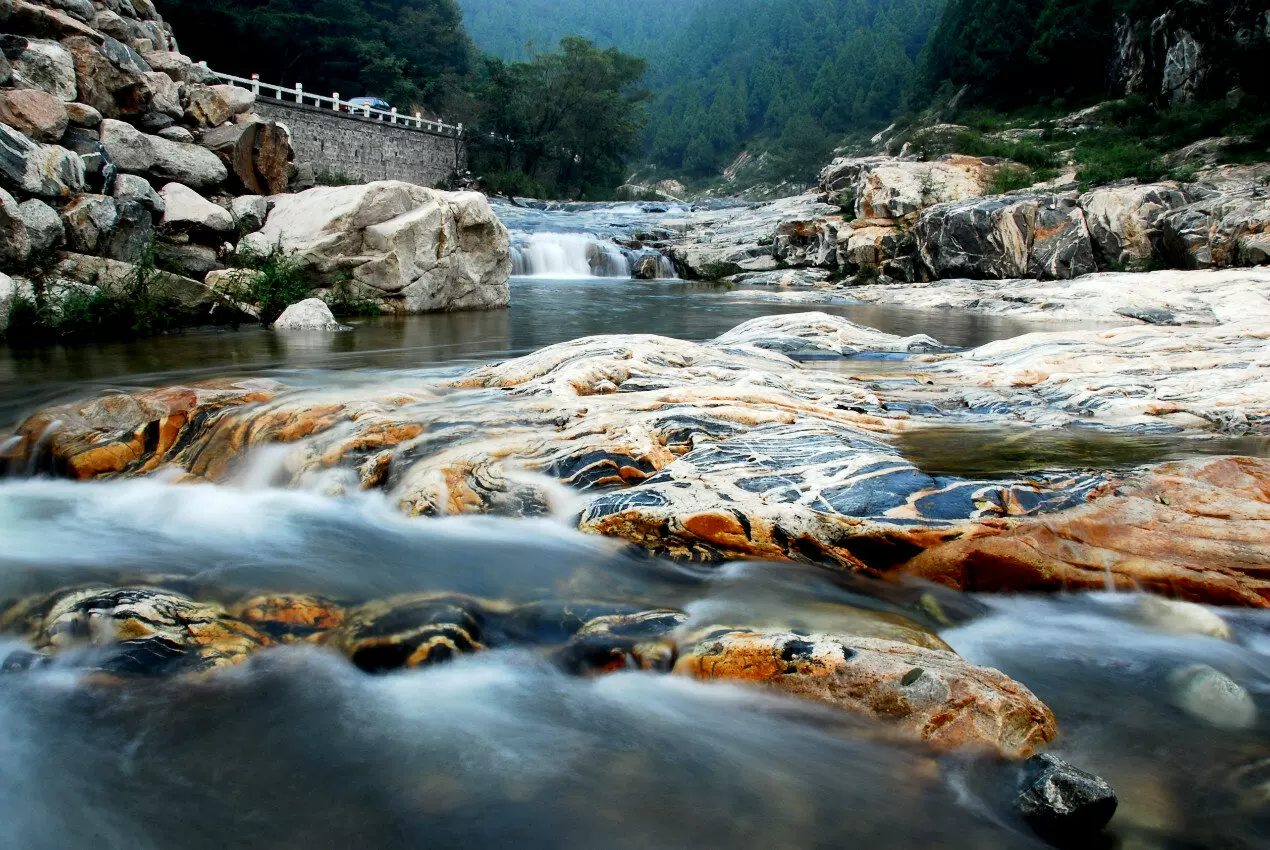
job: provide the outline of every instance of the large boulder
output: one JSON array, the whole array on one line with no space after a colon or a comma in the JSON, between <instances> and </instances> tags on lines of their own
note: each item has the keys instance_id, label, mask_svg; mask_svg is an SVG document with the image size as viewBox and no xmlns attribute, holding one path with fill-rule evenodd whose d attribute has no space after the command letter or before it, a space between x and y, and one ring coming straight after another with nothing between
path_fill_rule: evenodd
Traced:
<instances>
[{"instance_id":1,"label":"large boulder","mask_svg":"<svg viewBox=\"0 0 1270 850\"><path fill-rule=\"evenodd\" d=\"M31 196L48 200L56 200L68 198L83 190L85 183L84 162L80 156L60 146L39 144L8 125L0 124L0 186Z\"/></svg>"},{"instance_id":2,"label":"large boulder","mask_svg":"<svg viewBox=\"0 0 1270 850\"><path fill-rule=\"evenodd\" d=\"M60 141L67 129L70 119L63 101L46 92L37 90L16 89L0 91L0 121L39 142L53 143Z\"/></svg>"},{"instance_id":3,"label":"large boulder","mask_svg":"<svg viewBox=\"0 0 1270 850\"><path fill-rule=\"evenodd\" d=\"M1188 203L1188 194L1175 184L1151 184L1100 188L1084 194L1080 201L1099 260L1104 267L1119 267L1145 264L1161 254L1161 237L1160 222L1165 214Z\"/></svg>"},{"instance_id":4,"label":"large boulder","mask_svg":"<svg viewBox=\"0 0 1270 850\"><path fill-rule=\"evenodd\" d=\"M140 116L151 107L153 92L145 77L152 71L139 54L117 40L107 37L101 43L86 37L68 38L62 43L73 55L78 83L80 100L96 109L105 117Z\"/></svg>"},{"instance_id":5,"label":"large boulder","mask_svg":"<svg viewBox=\"0 0 1270 850\"><path fill-rule=\"evenodd\" d=\"M230 205L230 211L238 231L245 234L257 231L263 226L269 212L269 202L265 197L254 195L244 195L233 198Z\"/></svg>"},{"instance_id":6,"label":"large boulder","mask_svg":"<svg viewBox=\"0 0 1270 850\"><path fill-rule=\"evenodd\" d=\"M92 255L105 252L118 219L118 208L113 199L105 196L86 194L78 197L62 211L69 249L75 252Z\"/></svg>"},{"instance_id":7,"label":"large boulder","mask_svg":"<svg viewBox=\"0 0 1270 850\"><path fill-rule=\"evenodd\" d=\"M142 133L134 127L121 121L107 119L102 122L101 141L107 155L121 172L146 175L162 180L177 182L196 189L212 188L225 181L228 173L224 165L214 153L200 146L180 143Z\"/></svg>"},{"instance_id":8,"label":"large boulder","mask_svg":"<svg viewBox=\"0 0 1270 850\"><path fill-rule=\"evenodd\" d=\"M868 274L879 273L898 280L912 281L921 279L920 264L916 261L917 245L911 232L894 225L856 221L839 228L837 236L837 250L839 267L852 274Z\"/></svg>"},{"instance_id":9,"label":"large boulder","mask_svg":"<svg viewBox=\"0 0 1270 850\"><path fill-rule=\"evenodd\" d=\"M386 181L357 186L315 188L299 194L278 197L263 229L244 238L241 247L264 254L278 248L292 255L307 268L329 280L347 273L361 292L395 311L408 313L505 307L509 302L511 259L509 235L484 196L474 193L448 193L400 182Z\"/></svg>"},{"instance_id":10,"label":"large boulder","mask_svg":"<svg viewBox=\"0 0 1270 850\"><path fill-rule=\"evenodd\" d=\"M77 101L78 89L74 60L70 52L56 41L36 39L28 42L25 50L12 63L12 85L18 88L43 91L67 102Z\"/></svg>"},{"instance_id":11,"label":"large boulder","mask_svg":"<svg viewBox=\"0 0 1270 850\"><path fill-rule=\"evenodd\" d=\"M154 246L156 264L161 268L186 277L202 280L209 274L226 268L216 250L208 246L190 242L176 243L160 240Z\"/></svg>"},{"instance_id":12,"label":"large boulder","mask_svg":"<svg viewBox=\"0 0 1270 850\"><path fill-rule=\"evenodd\" d=\"M66 105L69 121L72 126L88 129L98 129L101 125L103 118L100 112L86 104L73 102Z\"/></svg>"},{"instance_id":13,"label":"large boulder","mask_svg":"<svg viewBox=\"0 0 1270 850\"><path fill-rule=\"evenodd\" d=\"M1259 265L1270 262L1270 195L1254 188L1241 191L1214 193L1165 214L1160 221L1162 250L1170 263L1181 268L1198 269Z\"/></svg>"},{"instance_id":14,"label":"large boulder","mask_svg":"<svg viewBox=\"0 0 1270 850\"><path fill-rule=\"evenodd\" d=\"M8 192L0 190L0 265L11 267L25 261L31 253L31 244L19 204Z\"/></svg>"},{"instance_id":15,"label":"large boulder","mask_svg":"<svg viewBox=\"0 0 1270 850\"><path fill-rule=\"evenodd\" d=\"M921 258L935 279L952 278L989 279L1033 278L1045 280L1068 279L1097 271L1092 242L1083 212L1074 200L1055 196L1003 196L933 206L924 213L914 227Z\"/></svg>"},{"instance_id":16,"label":"large boulder","mask_svg":"<svg viewBox=\"0 0 1270 850\"><path fill-rule=\"evenodd\" d=\"M0 272L0 334L7 332L11 309L15 300L22 298L33 300L34 296L34 289L29 281L21 278L13 278L6 274Z\"/></svg>"},{"instance_id":17,"label":"large boulder","mask_svg":"<svg viewBox=\"0 0 1270 850\"><path fill-rule=\"evenodd\" d=\"M230 87L212 86L200 84L188 84L185 91L184 116L195 125L207 128L217 127L229 120L235 113L222 88Z\"/></svg>"},{"instance_id":18,"label":"large boulder","mask_svg":"<svg viewBox=\"0 0 1270 850\"><path fill-rule=\"evenodd\" d=\"M65 233L62 219L52 207L37 199L30 199L20 205L20 213L26 228L31 244L31 249L34 254L44 254L61 246L65 240Z\"/></svg>"},{"instance_id":19,"label":"large boulder","mask_svg":"<svg viewBox=\"0 0 1270 850\"><path fill-rule=\"evenodd\" d=\"M154 71L165 73L177 83L202 82L204 69L188 57L176 51L157 50L142 53L142 57Z\"/></svg>"},{"instance_id":20,"label":"large boulder","mask_svg":"<svg viewBox=\"0 0 1270 850\"><path fill-rule=\"evenodd\" d=\"M232 233L234 229L234 220L227 210L210 202L188 187L178 183L169 183L159 193L165 209L162 221L162 228L166 234L179 233L196 233L222 235Z\"/></svg>"},{"instance_id":21,"label":"large boulder","mask_svg":"<svg viewBox=\"0 0 1270 850\"><path fill-rule=\"evenodd\" d=\"M275 195L287 192L291 169L295 155L288 130L275 122L265 122L254 118L207 131L202 134L201 144L216 153L227 167L238 188L255 195Z\"/></svg>"},{"instance_id":22,"label":"large boulder","mask_svg":"<svg viewBox=\"0 0 1270 850\"><path fill-rule=\"evenodd\" d=\"M106 291L117 292L128 287L137 280L140 273L137 265L112 259L72 253L68 253L48 274L49 278L96 286ZM199 281L163 271L154 271L148 277L155 292L171 297L182 309L193 309L205 306L215 300L214 293Z\"/></svg>"},{"instance_id":23,"label":"large boulder","mask_svg":"<svg viewBox=\"0 0 1270 850\"><path fill-rule=\"evenodd\" d=\"M670 250L670 255L681 275L695 279L717 280L741 273L774 271L783 266L805 266L822 262L829 268L837 265L837 227L842 218L841 210L824 202L819 195L800 195L760 205L697 205L689 217L666 222L667 227L681 232Z\"/></svg>"},{"instance_id":24,"label":"large boulder","mask_svg":"<svg viewBox=\"0 0 1270 850\"><path fill-rule=\"evenodd\" d=\"M38 4L17 0L14 4L12 16L9 23L9 29L38 38L56 40L71 38L85 38L99 44L106 38L83 21L61 10Z\"/></svg>"},{"instance_id":25,"label":"large boulder","mask_svg":"<svg viewBox=\"0 0 1270 850\"><path fill-rule=\"evenodd\" d=\"M154 243L155 230L153 217L148 209L138 202L127 200L116 203L117 214L115 226L108 239L103 254L113 259L130 263L138 263L142 261Z\"/></svg>"},{"instance_id":26,"label":"large boulder","mask_svg":"<svg viewBox=\"0 0 1270 850\"><path fill-rule=\"evenodd\" d=\"M174 119L180 119L184 114L184 109L182 105L180 85L171 79L168 75L158 72L150 72L142 76L142 84L146 91L143 97L148 101L150 110L155 113Z\"/></svg>"},{"instance_id":27,"label":"large boulder","mask_svg":"<svg viewBox=\"0 0 1270 850\"><path fill-rule=\"evenodd\" d=\"M138 203L152 213L160 216L164 213L166 208L164 200L148 181L141 177L130 174L119 174L116 179L114 187L114 197L121 202L130 201Z\"/></svg>"},{"instance_id":28,"label":"large boulder","mask_svg":"<svg viewBox=\"0 0 1270 850\"><path fill-rule=\"evenodd\" d=\"M852 210L857 218L890 220L911 218L932 205L978 197L985 194L994 169L992 165L977 157L950 155L933 162L921 162L875 157L836 160L822 172L822 187L838 205Z\"/></svg>"}]
</instances>

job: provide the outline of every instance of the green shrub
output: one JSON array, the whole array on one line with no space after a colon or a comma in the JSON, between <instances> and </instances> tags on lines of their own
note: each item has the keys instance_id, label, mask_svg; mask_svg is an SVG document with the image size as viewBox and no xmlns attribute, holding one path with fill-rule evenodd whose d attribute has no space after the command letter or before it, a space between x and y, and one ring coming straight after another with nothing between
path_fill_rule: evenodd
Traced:
<instances>
[{"instance_id":1,"label":"green shrub","mask_svg":"<svg viewBox=\"0 0 1270 850\"><path fill-rule=\"evenodd\" d=\"M1127 179L1134 179L1144 182L1157 181L1164 177L1166 172L1160 150L1132 140L1113 141L1107 137L1100 137L1079 143L1076 150L1078 169L1077 176L1082 185L1091 186L1101 185Z\"/></svg>"},{"instance_id":2,"label":"green shrub","mask_svg":"<svg viewBox=\"0 0 1270 850\"><path fill-rule=\"evenodd\" d=\"M11 301L7 337L12 343L37 344L60 339L85 340L125 339L157 335L186 327L192 323L194 315L171 290L167 277L155 266L152 246L146 249L129 274L119 280L103 281L72 288L59 297L44 287L38 288L34 298L18 297Z\"/></svg>"},{"instance_id":3,"label":"green shrub","mask_svg":"<svg viewBox=\"0 0 1270 850\"><path fill-rule=\"evenodd\" d=\"M355 317L372 317L381 315L382 311L377 301L359 296L353 289L347 277L339 279L334 286L321 296L336 317L342 318Z\"/></svg>"},{"instance_id":4,"label":"green shrub","mask_svg":"<svg viewBox=\"0 0 1270 850\"><path fill-rule=\"evenodd\" d=\"M264 253L241 247L236 257L236 266L253 273L237 276L223 288L222 294L234 303L255 308L262 324L271 325L288 306L311 297L315 283L301 264L276 245L270 252Z\"/></svg>"},{"instance_id":5,"label":"green shrub","mask_svg":"<svg viewBox=\"0 0 1270 850\"><path fill-rule=\"evenodd\" d=\"M1008 166L1001 166L994 171L988 190L989 194L1000 195L1028 188L1038 182L1032 169L1026 167Z\"/></svg>"},{"instance_id":6,"label":"green shrub","mask_svg":"<svg viewBox=\"0 0 1270 850\"><path fill-rule=\"evenodd\" d=\"M337 187L342 186L356 185L366 182L354 177L339 169L326 167L316 169L314 177L316 185Z\"/></svg>"}]
</instances>

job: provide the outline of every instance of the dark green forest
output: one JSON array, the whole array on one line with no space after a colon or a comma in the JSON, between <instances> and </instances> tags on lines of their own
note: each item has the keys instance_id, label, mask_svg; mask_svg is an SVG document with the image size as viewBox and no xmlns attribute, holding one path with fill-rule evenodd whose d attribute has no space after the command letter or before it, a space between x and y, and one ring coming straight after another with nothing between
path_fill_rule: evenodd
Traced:
<instances>
[{"instance_id":1,"label":"dark green forest","mask_svg":"<svg viewBox=\"0 0 1270 850\"><path fill-rule=\"evenodd\" d=\"M1200 103L1180 112L1164 102L1128 103L1123 129L1138 141L1106 140L1137 147L1121 157L1148 164L1131 173L1155 173L1165 147L1192 142L1194 133L1264 136L1270 127L1248 126L1247 113L1267 101L1266 33L1250 39L1230 21L1257 20L1253 0L964 0L648 0L642 4L589 0L158 0L186 53L223 71L283 84L303 83L309 92L382 96L405 110L424 109L471 128L472 164L492 190L557 197L608 197L637 162L650 164L654 171L706 184L745 150L760 155L762 179L810 181L839 144L862 141L896 119L909 125L921 114L955 121L985 110L1002 117L1023 108L1040 119L1109 98L1117 22L1128 20L1144 43L1151 43L1150 22L1167 9L1224 59ZM1235 86L1252 98L1227 106L1225 92ZM959 113L940 112L959 91Z\"/></svg>"},{"instance_id":2,"label":"dark green forest","mask_svg":"<svg viewBox=\"0 0 1270 850\"><path fill-rule=\"evenodd\" d=\"M711 0L644 0L635 4L624 0L459 0L468 35L484 51L508 62L522 62L531 59L534 51L551 50L565 36L580 36L603 48L616 47L625 52L650 59L660 56L667 42L683 29L685 20L698 6Z\"/></svg>"},{"instance_id":3,"label":"dark green forest","mask_svg":"<svg viewBox=\"0 0 1270 850\"><path fill-rule=\"evenodd\" d=\"M182 51L196 60L206 60L220 71L245 77L258 72L266 82L290 85L301 82L308 91L326 95L338 90L344 98L366 95L380 96L402 107L442 108L450 90L461 85L459 80L470 72L477 54L463 29L461 12L453 0L158 0L159 9L178 35Z\"/></svg>"},{"instance_id":4,"label":"dark green forest","mask_svg":"<svg viewBox=\"0 0 1270 850\"><path fill-rule=\"evenodd\" d=\"M819 168L843 134L874 131L886 125L904 106L915 77L918 58L938 20L945 0L706 0L699 5L656 66L649 82L659 97L652 111L648 135L650 157L658 164L689 175L714 174L756 138L773 141L781 159L776 167L790 176L807 176Z\"/></svg>"}]
</instances>

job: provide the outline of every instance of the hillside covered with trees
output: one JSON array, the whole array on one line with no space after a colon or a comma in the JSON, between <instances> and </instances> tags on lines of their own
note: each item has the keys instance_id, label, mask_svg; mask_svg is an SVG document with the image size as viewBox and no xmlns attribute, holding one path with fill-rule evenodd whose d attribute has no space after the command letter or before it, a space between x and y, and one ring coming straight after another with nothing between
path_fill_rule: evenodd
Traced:
<instances>
[{"instance_id":1,"label":"hillside covered with trees","mask_svg":"<svg viewBox=\"0 0 1270 850\"><path fill-rule=\"evenodd\" d=\"M755 139L775 141L785 172L805 174L822 166L830 150L844 134L880 130L901 109L916 72L917 62L945 0L709 0L697 7L658 64L650 82L658 95L649 127L649 153L655 163L689 175L714 174Z\"/></svg>"},{"instance_id":2,"label":"hillside covered with trees","mask_svg":"<svg viewBox=\"0 0 1270 850\"><path fill-rule=\"evenodd\" d=\"M508 62L528 61L534 52L552 50L564 36L581 36L604 48L613 47L646 58L659 57L667 44L683 29L685 18L701 5L717 5L711 0L645 0L636 4L620 0L458 0L468 34L482 50Z\"/></svg>"}]
</instances>

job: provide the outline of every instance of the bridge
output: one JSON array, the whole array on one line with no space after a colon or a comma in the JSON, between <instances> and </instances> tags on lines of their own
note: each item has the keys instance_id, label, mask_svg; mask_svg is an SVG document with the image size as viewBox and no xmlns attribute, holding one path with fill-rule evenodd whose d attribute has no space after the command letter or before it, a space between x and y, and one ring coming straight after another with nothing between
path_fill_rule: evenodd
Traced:
<instances>
[{"instance_id":1,"label":"bridge","mask_svg":"<svg viewBox=\"0 0 1270 850\"><path fill-rule=\"evenodd\" d=\"M399 180L432 187L467 168L467 145L463 126L431 120L419 114L411 115L353 105L336 92L329 97L306 92L301 83L287 88L262 82L257 75L244 78L212 71L220 81L252 91L256 96L255 113L288 127L298 163L309 163L322 183L361 183L379 180Z\"/></svg>"}]
</instances>

